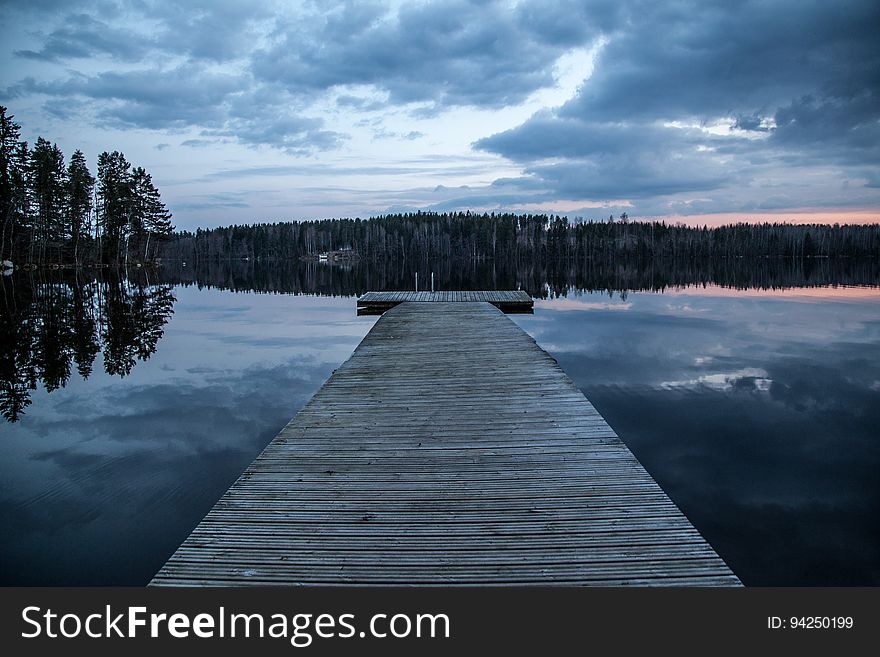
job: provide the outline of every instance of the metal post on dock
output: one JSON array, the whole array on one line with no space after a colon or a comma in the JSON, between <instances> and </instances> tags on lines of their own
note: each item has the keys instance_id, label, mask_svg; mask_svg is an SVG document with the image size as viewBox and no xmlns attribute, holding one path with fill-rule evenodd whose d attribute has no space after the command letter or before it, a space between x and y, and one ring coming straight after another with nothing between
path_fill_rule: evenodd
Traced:
<instances>
[{"instance_id":1,"label":"metal post on dock","mask_svg":"<svg viewBox=\"0 0 880 657\"><path fill-rule=\"evenodd\" d=\"M418 292L418 272L416 272L415 275L415 292Z\"/></svg>"},{"instance_id":2,"label":"metal post on dock","mask_svg":"<svg viewBox=\"0 0 880 657\"><path fill-rule=\"evenodd\" d=\"M434 290L434 272L431 272L431 291L433 294Z\"/></svg>"}]
</instances>

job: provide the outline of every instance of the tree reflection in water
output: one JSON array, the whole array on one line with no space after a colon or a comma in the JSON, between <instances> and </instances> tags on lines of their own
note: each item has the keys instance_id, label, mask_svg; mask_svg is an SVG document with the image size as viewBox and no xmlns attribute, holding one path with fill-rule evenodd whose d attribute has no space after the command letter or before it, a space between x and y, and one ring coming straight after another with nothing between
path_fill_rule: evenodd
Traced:
<instances>
[{"instance_id":1,"label":"tree reflection in water","mask_svg":"<svg viewBox=\"0 0 880 657\"><path fill-rule=\"evenodd\" d=\"M845 286L876 286L880 281L880 259L856 258L798 258L660 259L644 260L619 258L608 261L563 262L544 258L523 262L487 259L428 261L328 263L295 261L207 260L198 264L169 261L155 273L160 280L177 285L205 287L241 292L356 296L370 290L413 290L417 272L421 289L429 289L432 273L437 290L498 290L522 289L538 299L565 296L572 292L602 292L626 296L627 292L644 291L662 292L670 288L713 285L738 289L777 290L804 287Z\"/></svg>"},{"instance_id":2,"label":"tree reflection in water","mask_svg":"<svg viewBox=\"0 0 880 657\"><path fill-rule=\"evenodd\" d=\"M156 350L165 325L173 313L174 298L171 283L151 283L147 271L126 279L115 276L84 276L82 272L33 271L0 278L0 411L8 422L17 422L31 402L30 395L41 382L48 393L65 386L70 378L73 366L85 380L91 375L97 355L102 352L104 369L110 375L127 376L138 361L146 361Z\"/></svg>"},{"instance_id":3,"label":"tree reflection in water","mask_svg":"<svg viewBox=\"0 0 880 657\"><path fill-rule=\"evenodd\" d=\"M537 298L560 297L574 292L603 292L625 298L629 291L663 291L670 288L712 285L741 289L782 289L839 285L877 286L880 281L880 263L877 259L779 258L732 259L632 260L565 262L544 259L526 263L484 259L439 262L369 263L356 260L340 264L298 261L259 262L238 260L208 261L195 266L172 260L155 270L140 269L125 278L106 270L95 273L44 270L18 273L0 279L0 414L15 423L30 403L30 396L40 381L49 393L67 384L74 364L81 377L88 378L100 352L106 373L126 377L139 361L145 361L154 353L173 312L175 286L198 286L244 292L357 296L369 290L412 290L417 272L424 289L433 278L437 290L522 289Z\"/></svg>"}]
</instances>

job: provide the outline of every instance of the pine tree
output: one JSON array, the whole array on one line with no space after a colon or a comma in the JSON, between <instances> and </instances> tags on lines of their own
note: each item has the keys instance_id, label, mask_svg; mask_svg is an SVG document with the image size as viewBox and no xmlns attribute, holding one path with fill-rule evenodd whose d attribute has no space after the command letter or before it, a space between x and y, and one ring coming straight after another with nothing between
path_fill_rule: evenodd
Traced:
<instances>
[{"instance_id":1,"label":"pine tree","mask_svg":"<svg viewBox=\"0 0 880 657\"><path fill-rule=\"evenodd\" d=\"M144 259L149 260L149 250L151 237L155 240L164 240L170 237L174 231L174 227L171 222L172 216L162 201L158 190L153 184L151 178L148 173L144 192L145 196L145 208L144 225L146 233L146 243L144 253Z\"/></svg>"},{"instance_id":2,"label":"pine tree","mask_svg":"<svg viewBox=\"0 0 880 657\"><path fill-rule=\"evenodd\" d=\"M116 259L117 265L124 252L128 238L128 230L134 195L130 165L123 154L117 151L110 153L104 151L98 158L97 193L97 207L99 215L101 237L104 242L109 259Z\"/></svg>"},{"instance_id":3,"label":"pine tree","mask_svg":"<svg viewBox=\"0 0 880 657\"><path fill-rule=\"evenodd\" d=\"M129 239L126 248L132 243L135 253L140 253L140 244L146 240L146 218L149 192L152 187L151 177L143 167L137 167L132 170L131 178L132 198L128 226Z\"/></svg>"},{"instance_id":4,"label":"pine tree","mask_svg":"<svg viewBox=\"0 0 880 657\"><path fill-rule=\"evenodd\" d=\"M68 215L69 237L73 243L74 259L76 263L80 264L81 251L80 246L82 241L88 240L90 233L90 223L93 204L92 200L95 183L95 179L91 174L87 166L85 157L81 151L77 149L71 158L67 173L68 193Z\"/></svg>"},{"instance_id":5,"label":"pine tree","mask_svg":"<svg viewBox=\"0 0 880 657\"><path fill-rule=\"evenodd\" d=\"M39 137L30 156L28 171L28 186L33 217L33 227L31 243L31 257L33 258L35 242L39 252L39 262L46 262L47 252L50 246L62 247L65 234L65 219L67 199L67 174L64 164L64 157L57 145L51 145L45 138Z\"/></svg>"},{"instance_id":6,"label":"pine tree","mask_svg":"<svg viewBox=\"0 0 880 657\"><path fill-rule=\"evenodd\" d=\"M17 255L20 251L19 241L26 238L26 233L32 228L31 224L30 197L28 187L28 170L30 159L29 147L27 141L20 141L13 155L13 162L11 170L12 182L12 218L10 230L11 240L8 250L12 255Z\"/></svg>"},{"instance_id":7,"label":"pine tree","mask_svg":"<svg viewBox=\"0 0 880 657\"><path fill-rule=\"evenodd\" d=\"M141 167L137 167L133 172L134 206L132 225L134 233L137 237L135 241L137 252L141 253L140 244L143 243L143 257L145 261L149 259L151 240L168 238L172 233L171 215L162 201L158 190L153 183L151 175Z\"/></svg>"},{"instance_id":8,"label":"pine tree","mask_svg":"<svg viewBox=\"0 0 880 657\"><path fill-rule=\"evenodd\" d=\"M0 105L0 259L12 259L19 212L19 204L18 200L21 175L17 161L17 156L21 143L19 139L20 135L20 126L13 121L14 115L8 115L6 107Z\"/></svg>"}]
</instances>

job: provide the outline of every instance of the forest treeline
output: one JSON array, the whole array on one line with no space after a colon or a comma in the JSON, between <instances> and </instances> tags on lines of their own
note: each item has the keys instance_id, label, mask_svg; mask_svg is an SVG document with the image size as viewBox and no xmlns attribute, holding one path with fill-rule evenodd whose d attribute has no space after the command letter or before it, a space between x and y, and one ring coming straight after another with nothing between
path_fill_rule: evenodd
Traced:
<instances>
[{"instance_id":1,"label":"forest treeline","mask_svg":"<svg viewBox=\"0 0 880 657\"><path fill-rule=\"evenodd\" d=\"M778 223L740 224L713 228L630 221L625 214L615 221L570 221L565 217L546 215L448 213L419 212L378 216L368 219L344 219L244 225L176 232L160 249L165 258L197 261L298 259L333 250L352 249L362 260L391 262L490 259L512 262L579 261L609 261L613 259L769 257L875 257L880 255L880 225L824 224L795 225Z\"/></svg>"},{"instance_id":2,"label":"forest treeline","mask_svg":"<svg viewBox=\"0 0 880 657\"><path fill-rule=\"evenodd\" d=\"M142 167L133 167L119 151L103 152L98 156L96 177L92 175L82 151L76 149L67 164L60 147L39 136L32 147L20 137L21 127L7 111L6 107L0 106L0 259L10 261L17 265L56 265L94 263L128 265L130 260L141 262L155 258L158 242L173 233L172 218L148 172Z\"/></svg>"}]
</instances>

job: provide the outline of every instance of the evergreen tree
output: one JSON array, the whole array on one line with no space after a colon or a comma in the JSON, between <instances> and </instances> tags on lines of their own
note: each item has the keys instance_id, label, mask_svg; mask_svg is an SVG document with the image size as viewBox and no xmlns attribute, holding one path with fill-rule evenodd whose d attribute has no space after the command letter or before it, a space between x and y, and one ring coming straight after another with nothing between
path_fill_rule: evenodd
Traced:
<instances>
[{"instance_id":1,"label":"evergreen tree","mask_svg":"<svg viewBox=\"0 0 880 657\"><path fill-rule=\"evenodd\" d=\"M15 255L21 251L21 242L26 240L28 231L32 228L31 224L30 197L28 185L28 170L30 159L30 151L27 141L21 141L13 154L12 179L12 199L13 203L11 227L11 245L10 252Z\"/></svg>"},{"instance_id":2,"label":"evergreen tree","mask_svg":"<svg viewBox=\"0 0 880 657\"><path fill-rule=\"evenodd\" d=\"M128 232L134 194L130 164L122 153L115 151L109 153L105 151L98 157L97 193L98 213L100 224L100 234L104 249L109 259L116 259L117 265L124 254L129 236Z\"/></svg>"},{"instance_id":3,"label":"evergreen tree","mask_svg":"<svg viewBox=\"0 0 880 657\"><path fill-rule=\"evenodd\" d=\"M32 227L30 255L32 260L36 257L39 262L46 262L50 246L61 249L65 235L65 216L67 201L67 174L64 164L64 157L57 145L53 145L43 138L39 136L30 155L28 171L28 187L32 217Z\"/></svg>"},{"instance_id":4,"label":"evergreen tree","mask_svg":"<svg viewBox=\"0 0 880 657\"><path fill-rule=\"evenodd\" d=\"M11 259L16 229L17 201L16 178L21 176L17 170L16 155L20 145L20 126L13 121L14 115L8 115L6 107L0 105L0 259Z\"/></svg>"},{"instance_id":5,"label":"evergreen tree","mask_svg":"<svg viewBox=\"0 0 880 657\"><path fill-rule=\"evenodd\" d=\"M147 195L145 226L147 234L147 241L145 247L144 256L145 260L150 258L150 239L157 240L167 240L173 234L174 228L173 224L171 223L172 215L167 209L161 198L159 191L150 183Z\"/></svg>"},{"instance_id":6,"label":"evergreen tree","mask_svg":"<svg viewBox=\"0 0 880 657\"><path fill-rule=\"evenodd\" d=\"M149 189L152 185L150 176L143 167L135 167L131 174L131 184L132 194L128 225L129 238L126 247L131 247L136 254L141 251L140 247L146 240L146 233L145 224L147 212L147 200Z\"/></svg>"},{"instance_id":7,"label":"evergreen tree","mask_svg":"<svg viewBox=\"0 0 880 657\"><path fill-rule=\"evenodd\" d=\"M162 201L158 190L153 183L151 175L141 167L137 167L133 173L133 181L135 213L136 220L132 222L137 230L137 238L135 245L138 253L143 253L143 259L147 261L150 257L150 247L152 239L155 247L155 239L165 239L171 236L173 229L171 222L171 215ZM143 244L143 249L138 248Z\"/></svg>"},{"instance_id":8,"label":"evergreen tree","mask_svg":"<svg viewBox=\"0 0 880 657\"><path fill-rule=\"evenodd\" d=\"M80 245L89 239L91 228L90 224L93 205L92 201L95 183L95 179L91 174L87 166L85 157L81 151L77 149L71 158L67 173L68 193L68 218L69 238L73 245L73 256L76 263L80 264L81 252Z\"/></svg>"}]
</instances>

